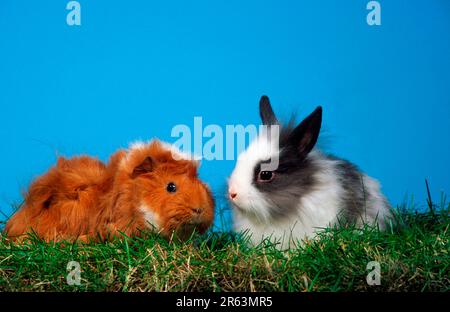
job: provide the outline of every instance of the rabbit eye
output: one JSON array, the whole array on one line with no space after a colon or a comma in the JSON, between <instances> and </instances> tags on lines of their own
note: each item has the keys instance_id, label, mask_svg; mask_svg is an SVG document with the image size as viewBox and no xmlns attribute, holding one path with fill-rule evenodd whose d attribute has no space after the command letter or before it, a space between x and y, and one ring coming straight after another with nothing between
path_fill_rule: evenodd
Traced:
<instances>
[{"instance_id":1,"label":"rabbit eye","mask_svg":"<svg viewBox=\"0 0 450 312\"><path fill-rule=\"evenodd\" d=\"M176 192L177 188L175 184L173 182L169 182L171 183L168 183L166 188L167 192L172 193Z\"/></svg>"},{"instance_id":2,"label":"rabbit eye","mask_svg":"<svg viewBox=\"0 0 450 312\"><path fill-rule=\"evenodd\" d=\"M261 171L259 174L259 180L264 182L268 182L272 181L274 177L274 173L271 171Z\"/></svg>"}]
</instances>

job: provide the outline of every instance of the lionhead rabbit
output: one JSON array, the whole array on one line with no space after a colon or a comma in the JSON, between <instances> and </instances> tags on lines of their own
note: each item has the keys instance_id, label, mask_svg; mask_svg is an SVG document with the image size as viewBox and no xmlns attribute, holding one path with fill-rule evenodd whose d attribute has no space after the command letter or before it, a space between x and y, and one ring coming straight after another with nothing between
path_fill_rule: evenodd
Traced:
<instances>
[{"instance_id":1,"label":"lionhead rabbit","mask_svg":"<svg viewBox=\"0 0 450 312\"><path fill-rule=\"evenodd\" d=\"M381 192L377 181L363 173L352 163L321 152L314 148L319 135L322 119L322 108L318 107L295 128L291 125L281 126L272 109L268 97L263 96L260 101L260 114L263 124L269 129L260 134L238 158L237 163L229 179L229 199L233 207L234 226L236 231L247 231L253 244L267 237L279 242L279 248L288 248L305 238L312 238L319 229L345 222L351 222L359 226L365 223L378 225L381 229L385 227L385 220L390 214L390 206ZM278 166L273 170L267 170L261 165L270 163L274 159L278 159ZM271 135L267 135L272 129L278 129L278 140L273 140Z\"/></svg>"}]
</instances>

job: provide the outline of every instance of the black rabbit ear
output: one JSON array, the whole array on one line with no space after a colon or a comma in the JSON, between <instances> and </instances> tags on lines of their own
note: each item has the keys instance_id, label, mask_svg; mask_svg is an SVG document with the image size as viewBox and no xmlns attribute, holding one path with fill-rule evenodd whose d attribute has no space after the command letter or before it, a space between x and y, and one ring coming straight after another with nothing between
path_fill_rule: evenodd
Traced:
<instances>
[{"instance_id":1,"label":"black rabbit ear","mask_svg":"<svg viewBox=\"0 0 450 312\"><path fill-rule=\"evenodd\" d=\"M312 150L316 143L320 132L322 120L322 108L323 107L319 106L294 129L291 134L289 138L289 143L296 148L299 153L301 157L304 157Z\"/></svg>"},{"instance_id":2,"label":"black rabbit ear","mask_svg":"<svg viewBox=\"0 0 450 312\"><path fill-rule=\"evenodd\" d=\"M260 110L260 115L263 125L274 125L278 124L278 121L271 106L269 99L267 96L263 95L260 100L259 106Z\"/></svg>"}]
</instances>

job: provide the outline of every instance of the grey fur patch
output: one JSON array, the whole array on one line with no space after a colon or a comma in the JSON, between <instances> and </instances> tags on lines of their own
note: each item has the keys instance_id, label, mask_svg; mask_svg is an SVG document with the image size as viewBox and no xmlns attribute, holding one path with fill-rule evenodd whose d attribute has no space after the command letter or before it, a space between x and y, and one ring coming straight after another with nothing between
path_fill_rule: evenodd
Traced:
<instances>
[{"instance_id":1,"label":"grey fur patch","mask_svg":"<svg viewBox=\"0 0 450 312\"><path fill-rule=\"evenodd\" d=\"M344 193L341 198L341 209L338 222L354 224L360 221L370 220L377 217L375 214L379 211L373 211L371 204L374 199L374 195L380 195L382 194L372 194L366 186L365 183L365 176L357 166L346 160L330 155L326 157L337 162L335 167L338 180L344 191ZM382 196L385 207L390 207L388 201ZM377 220L379 224L383 226L385 220Z\"/></svg>"},{"instance_id":2,"label":"grey fur patch","mask_svg":"<svg viewBox=\"0 0 450 312\"><path fill-rule=\"evenodd\" d=\"M367 204L370 200L371 195L367 190L364 184L364 176L357 166L343 159L338 158L329 154L328 158L336 161L335 167L338 180L342 187L344 192L341 198L341 202L342 208L339 222L353 223L365 218L367 211Z\"/></svg>"},{"instance_id":3,"label":"grey fur patch","mask_svg":"<svg viewBox=\"0 0 450 312\"><path fill-rule=\"evenodd\" d=\"M278 169L273 172L275 175L271 182L262 182L258 181L258 177L261 163L257 164L254 169L253 183L257 189L265 195L266 200L270 201L270 213L272 218L276 219L289 217L294 212L298 209L298 203L300 198L312 191L317 183L315 175L319 169L315 163L308 158L300 159L293 147L285 146L280 156Z\"/></svg>"},{"instance_id":4,"label":"grey fur patch","mask_svg":"<svg viewBox=\"0 0 450 312\"><path fill-rule=\"evenodd\" d=\"M265 195L265 199L270 202L270 213L272 218L276 219L288 217L298 209L298 205L302 197L314 191L317 187L319 182L316 178L317 173L322 169L311 157L300 159L292 148L285 147L280 157L280 161L279 168L274 172L275 176L273 180L267 183L257 181L260 168L260 164L256 165L254 169L254 174L253 183L257 189ZM331 155L322 155L327 159L333 161L335 165L335 172L330 174L335 174L339 183L344 191L341 198L341 211L339 217L339 223L354 223L365 219L368 205L372 196L367 190L364 184L364 174L359 170L357 166L347 161Z\"/></svg>"}]
</instances>

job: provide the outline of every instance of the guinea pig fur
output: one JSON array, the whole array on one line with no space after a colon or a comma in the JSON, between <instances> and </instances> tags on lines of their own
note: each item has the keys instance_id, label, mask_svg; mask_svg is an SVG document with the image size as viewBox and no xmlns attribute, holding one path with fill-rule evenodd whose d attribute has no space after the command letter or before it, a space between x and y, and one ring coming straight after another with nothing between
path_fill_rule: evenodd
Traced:
<instances>
[{"instance_id":1,"label":"guinea pig fur","mask_svg":"<svg viewBox=\"0 0 450 312\"><path fill-rule=\"evenodd\" d=\"M94 158L83 156L68 159L60 157L56 165L43 175L37 178L30 186L23 205L8 221L4 230L7 236L14 240L23 238L28 232L33 232L40 238L46 241L75 240L107 240L123 234L130 236L139 236L143 230L148 228L169 238L175 231L182 239L190 235L194 229L203 234L212 224L214 213L214 201L208 186L198 179L197 171L199 163L169 144L154 140L148 143L135 143L127 150L120 150L111 156L109 162L105 164Z\"/></svg>"}]
</instances>

